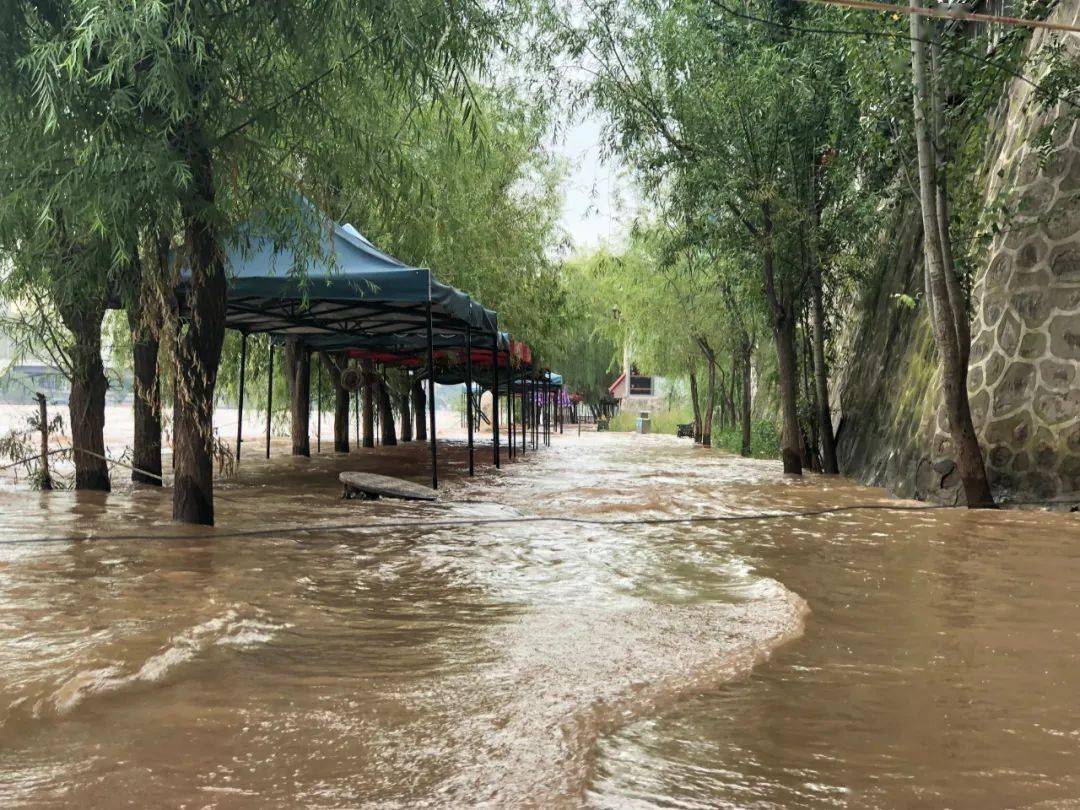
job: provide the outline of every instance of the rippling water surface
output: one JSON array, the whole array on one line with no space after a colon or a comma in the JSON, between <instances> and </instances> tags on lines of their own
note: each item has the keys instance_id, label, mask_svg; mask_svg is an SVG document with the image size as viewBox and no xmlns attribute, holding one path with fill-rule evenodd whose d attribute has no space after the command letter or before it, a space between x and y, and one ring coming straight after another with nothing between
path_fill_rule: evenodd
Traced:
<instances>
[{"instance_id":1,"label":"rippling water surface","mask_svg":"<svg viewBox=\"0 0 1080 810\"><path fill-rule=\"evenodd\" d=\"M349 457L245 462L238 479L222 486L217 530L193 530L169 523L167 496L145 490L107 496L0 492L0 804L7 806L570 806L903 806L1006 807L1080 797L1079 661L1080 523L1071 515L861 512L747 523L611 526L543 522L423 527L373 524L533 515L610 518L727 514L886 501L881 492L816 477L784 480L773 463L735 459L662 437L591 434L556 438L554 446L469 482L460 476L461 447L447 447L448 482L439 505L341 501L336 472L364 468L421 477L425 448L405 446ZM227 535L250 527L268 530L258 537Z\"/></svg>"}]
</instances>

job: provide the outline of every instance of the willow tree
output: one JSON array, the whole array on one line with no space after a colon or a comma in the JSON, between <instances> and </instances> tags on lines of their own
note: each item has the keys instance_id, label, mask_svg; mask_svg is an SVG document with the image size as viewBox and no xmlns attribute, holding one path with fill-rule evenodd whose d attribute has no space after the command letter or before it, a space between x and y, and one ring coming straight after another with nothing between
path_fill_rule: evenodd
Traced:
<instances>
[{"instance_id":1,"label":"willow tree","mask_svg":"<svg viewBox=\"0 0 1080 810\"><path fill-rule=\"evenodd\" d=\"M600 412L601 405L610 400L609 385L617 378L613 370L621 359L617 345L603 327L605 320L612 317L611 305L601 285L593 275L589 257L573 257L562 265L560 279L566 293L563 297L563 304L556 312L557 320L553 325L554 337L547 343L552 365L562 374L567 388L581 397L581 401L597 416Z\"/></svg>"},{"instance_id":2,"label":"willow tree","mask_svg":"<svg viewBox=\"0 0 1080 810\"><path fill-rule=\"evenodd\" d=\"M337 139L321 139L322 130L340 121L339 101L359 74L381 76L385 86L420 105L441 94L465 95L465 73L487 55L490 14L471 3L410 0L389 5L362 0L295 0L270 4L240 1L133 3L116 0L69 0L47 21L37 3L18 2L31 53L25 62L32 74L42 130L48 134L92 119L94 133L56 182L93 190L88 207L99 232L123 250L130 234L131 219L147 213L142 203L153 199L152 218L138 224L152 232L172 221L170 274L162 283L169 290L182 281L183 295L166 330L178 397L174 430L174 520L213 523L212 408L224 333L227 280L224 259L228 240L255 217L282 242L293 241L300 256L317 254L322 247L296 224L299 165L330 165ZM392 153L367 155L371 162L394 163Z\"/></svg>"},{"instance_id":3,"label":"willow tree","mask_svg":"<svg viewBox=\"0 0 1080 810\"><path fill-rule=\"evenodd\" d=\"M940 360L942 387L950 434L957 453L957 465L968 507L994 507L981 449L975 432L967 392L968 361L971 341L967 299L953 256L945 165L948 135L945 131L945 75L930 76L930 65L932 54L940 63L940 47L931 22L929 26L917 12L910 15L910 45L912 57L914 130L918 161L919 202L922 217L925 290L931 326Z\"/></svg>"},{"instance_id":4,"label":"willow tree","mask_svg":"<svg viewBox=\"0 0 1080 810\"><path fill-rule=\"evenodd\" d=\"M544 146L549 124L543 109L534 107L512 89L476 82L472 88L472 113L463 115L459 104L443 103L439 108L401 110L386 126L383 136L405 141L400 152L400 169L385 193L369 193L365 166L339 165L336 179L340 186L328 208L338 220L351 222L376 244L408 263L432 268L442 280L464 290L499 315L499 328L515 332L543 349L546 340L558 338L553 326L562 303L563 292L555 259L565 240L558 230L559 201L558 184L563 172Z\"/></svg>"},{"instance_id":5,"label":"willow tree","mask_svg":"<svg viewBox=\"0 0 1080 810\"><path fill-rule=\"evenodd\" d=\"M110 244L102 237L90 200L89 190L72 183L74 157L91 144L96 122L92 114L71 114L67 125L45 134L46 118L36 104L37 77L27 66L40 36L50 36L61 27L68 11L67 3L38 3L33 10L20 3L5 13L0 30L0 288L7 329L22 349L49 357L70 382L69 421L73 439L76 489L108 490L110 486L103 436L107 382L102 356L102 323L113 283L114 258ZM87 87L80 100L87 105L105 104L109 98L99 89Z\"/></svg>"}]
</instances>

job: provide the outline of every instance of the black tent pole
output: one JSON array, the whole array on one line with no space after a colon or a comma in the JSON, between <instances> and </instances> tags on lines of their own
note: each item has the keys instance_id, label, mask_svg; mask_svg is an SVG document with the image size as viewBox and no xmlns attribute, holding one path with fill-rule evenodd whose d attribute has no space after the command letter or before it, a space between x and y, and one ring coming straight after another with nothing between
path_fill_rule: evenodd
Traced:
<instances>
[{"instance_id":1,"label":"black tent pole","mask_svg":"<svg viewBox=\"0 0 1080 810\"><path fill-rule=\"evenodd\" d=\"M268 395L266 425L266 442L265 455L268 460L270 456L271 426L272 408L273 372L274 345L270 337L269 350L268 383Z\"/></svg>"},{"instance_id":2,"label":"black tent pole","mask_svg":"<svg viewBox=\"0 0 1080 810\"><path fill-rule=\"evenodd\" d=\"M548 446L548 378L544 377L540 382L540 407L543 414L540 420L540 439L544 447Z\"/></svg>"},{"instance_id":3,"label":"black tent pole","mask_svg":"<svg viewBox=\"0 0 1080 810\"><path fill-rule=\"evenodd\" d=\"M244 391L247 353L247 334L245 331L242 335L239 382L238 417L236 451L236 458L239 463L241 453L243 421Z\"/></svg>"},{"instance_id":4,"label":"black tent pole","mask_svg":"<svg viewBox=\"0 0 1080 810\"><path fill-rule=\"evenodd\" d=\"M356 447L362 447L362 441L360 423L361 399L359 386L354 392L354 426L356 438Z\"/></svg>"},{"instance_id":5,"label":"black tent pole","mask_svg":"<svg viewBox=\"0 0 1080 810\"><path fill-rule=\"evenodd\" d=\"M545 422L545 445L550 446L552 420L551 419L551 392L550 377L546 376L544 380L544 400Z\"/></svg>"},{"instance_id":6,"label":"black tent pole","mask_svg":"<svg viewBox=\"0 0 1080 810\"><path fill-rule=\"evenodd\" d=\"M317 382L316 386L317 390L317 454L321 452L321 421L322 409L321 372L322 364L316 359L317 371Z\"/></svg>"},{"instance_id":7,"label":"black tent pole","mask_svg":"<svg viewBox=\"0 0 1080 810\"><path fill-rule=\"evenodd\" d=\"M434 374L435 376L433 334L432 311L429 291L429 299L426 306L427 365L428 363L428 399L431 469L432 488L437 490L438 484L436 434L435 385Z\"/></svg>"},{"instance_id":8,"label":"black tent pole","mask_svg":"<svg viewBox=\"0 0 1080 810\"><path fill-rule=\"evenodd\" d=\"M474 446L473 405L473 379L472 356L472 343L471 326L466 329L466 389L465 404L468 447L468 476L474 476Z\"/></svg>"},{"instance_id":9,"label":"black tent pole","mask_svg":"<svg viewBox=\"0 0 1080 810\"><path fill-rule=\"evenodd\" d=\"M492 413L493 447L494 461L496 469L500 469L500 437L499 400L498 344L499 335L497 329L492 335L492 355L493 359L492 372Z\"/></svg>"},{"instance_id":10,"label":"black tent pole","mask_svg":"<svg viewBox=\"0 0 1080 810\"><path fill-rule=\"evenodd\" d=\"M549 447L550 441L550 387L549 378L546 371L543 383L543 411L544 415L543 422L544 445Z\"/></svg>"},{"instance_id":11,"label":"black tent pole","mask_svg":"<svg viewBox=\"0 0 1080 810\"><path fill-rule=\"evenodd\" d=\"M541 445L547 446L547 408L548 404L547 393L547 382L546 378L542 378L540 382L541 412L540 428L541 432Z\"/></svg>"},{"instance_id":12,"label":"black tent pole","mask_svg":"<svg viewBox=\"0 0 1080 810\"><path fill-rule=\"evenodd\" d=\"M537 424L538 446L543 446L544 442L544 405L543 394L544 388L542 378L538 377L536 381L537 419Z\"/></svg>"}]
</instances>

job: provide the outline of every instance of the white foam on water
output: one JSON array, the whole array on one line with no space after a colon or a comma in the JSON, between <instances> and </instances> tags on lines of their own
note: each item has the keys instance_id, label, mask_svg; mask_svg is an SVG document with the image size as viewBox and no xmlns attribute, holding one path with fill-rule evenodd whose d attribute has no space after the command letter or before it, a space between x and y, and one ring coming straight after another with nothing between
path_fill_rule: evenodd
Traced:
<instances>
[{"instance_id":1,"label":"white foam on water","mask_svg":"<svg viewBox=\"0 0 1080 810\"><path fill-rule=\"evenodd\" d=\"M475 673L449 686L448 693L464 707L472 706L471 696L478 693L485 711L472 710L460 717L458 730L448 753L457 760L454 777L443 785L434 805L464 801L508 805L527 795L534 806L581 806L592 778L597 743L605 735L639 719L654 716L689 696L747 675L778 647L802 635L809 608L802 598L774 581L763 581L760 587L762 598L747 604L660 605L642 601L608 612L592 612L557 606L525 615L494 642L507 655L478 683ZM503 700L491 701L492 684L503 684Z\"/></svg>"},{"instance_id":2,"label":"white foam on water","mask_svg":"<svg viewBox=\"0 0 1080 810\"><path fill-rule=\"evenodd\" d=\"M33 714L39 718L49 710L63 717L92 697L115 693L136 685L160 683L185 664L195 659L212 647L252 648L269 643L279 631L290 625L270 622L260 609L248 607L230 607L222 614L188 628L172 636L160 651L148 658L134 671L120 664L114 664L82 670L69 678L49 695L36 703Z\"/></svg>"}]
</instances>

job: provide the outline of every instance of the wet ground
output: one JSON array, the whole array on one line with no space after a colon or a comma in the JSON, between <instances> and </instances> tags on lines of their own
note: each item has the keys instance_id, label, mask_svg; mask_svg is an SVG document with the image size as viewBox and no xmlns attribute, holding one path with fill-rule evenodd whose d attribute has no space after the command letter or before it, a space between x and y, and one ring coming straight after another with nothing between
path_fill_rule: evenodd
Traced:
<instances>
[{"instance_id":1,"label":"wet ground","mask_svg":"<svg viewBox=\"0 0 1080 810\"><path fill-rule=\"evenodd\" d=\"M1056 806L1080 799L1080 599L1080 518L1061 514L865 510L796 518L688 524L624 524L454 521L554 516L606 520L758 513L860 504L907 505L840 479L784 479L775 463L732 458L665 437L588 434L564 437L493 474L486 450L478 478L465 479L461 445L444 447L443 502L432 505L339 500L338 470L363 468L424 479L427 449L416 444L343 457L247 459L236 478L219 487L219 527L202 531L172 525L164 493L146 489L103 496L0 492L0 804L7 806L333 807L376 806L993 807Z\"/></svg>"}]
</instances>

